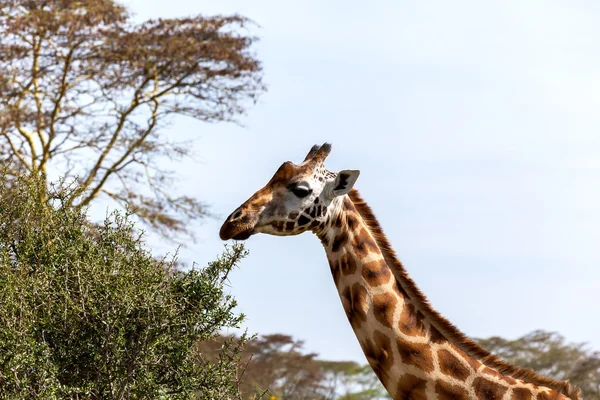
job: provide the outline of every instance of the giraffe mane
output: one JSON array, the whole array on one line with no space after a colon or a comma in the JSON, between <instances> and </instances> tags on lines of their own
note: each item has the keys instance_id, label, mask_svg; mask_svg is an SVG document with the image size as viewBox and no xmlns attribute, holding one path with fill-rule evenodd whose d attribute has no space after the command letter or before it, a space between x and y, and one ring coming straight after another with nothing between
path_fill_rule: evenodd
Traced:
<instances>
[{"instance_id":1,"label":"giraffe mane","mask_svg":"<svg viewBox=\"0 0 600 400\"><path fill-rule=\"evenodd\" d=\"M504 375L536 385L551 388L574 400L580 400L580 390L566 381L555 380L539 375L531 369L517 367L502 360L485 349L468 337L432 307L428 300L410 277L395 253L371 209L356 190L352 189L349 193L349 197L374 237L378 246L382 252L385 261L391 269L398 283L417 307L439 332L449 341L469 356L477 360L486 366L494 369Z\"/></svg>"}]
</instances>

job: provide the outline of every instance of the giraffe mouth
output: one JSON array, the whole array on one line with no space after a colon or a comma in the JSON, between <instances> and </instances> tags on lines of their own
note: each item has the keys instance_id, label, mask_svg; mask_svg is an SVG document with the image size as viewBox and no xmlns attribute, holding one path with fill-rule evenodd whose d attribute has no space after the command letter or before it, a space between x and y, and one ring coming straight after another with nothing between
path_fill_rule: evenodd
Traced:
<instances>
[{"instance_id":1,"label":"giraffe mouth","mask_svg":"<svg viewBox=\"0 0 600 400\"><path fill-rule=\"evenodd\" d=\"M233 240L245 240L249 238L254 232L253 233L253 229L248 230L244 231L243 231L239 233L232 237Z\"/></svg>"},{"instance_id":2,"label":"giraffe mouth","mask_svg":"<svg viewBox=\"0 0 600 400\"><path fill-rule=\"evenodd\" d=\"M220 230L219 235L222 240L227 240L231 239L236 240L245 240L249 238L253 234L257 233L255 229L255 224L246 217L241 218L242 221L234 221L232 222L228 220L223 224Z\"/></svg>"}]
</instances>

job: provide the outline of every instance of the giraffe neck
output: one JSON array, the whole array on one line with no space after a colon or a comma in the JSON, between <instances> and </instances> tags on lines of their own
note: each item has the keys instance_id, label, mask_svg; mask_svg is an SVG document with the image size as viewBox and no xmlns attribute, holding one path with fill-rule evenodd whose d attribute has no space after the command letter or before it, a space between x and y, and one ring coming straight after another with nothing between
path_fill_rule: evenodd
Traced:
<instances>
[{"instance_id":1,"label":"giraffe neck","mask_svg":"<svg viewBox=\"0 0 600 400\"><path fill-rule=\"evenodd\" d=\"M373 228L363 217L349 196L334 199L327 224L315 233L319 236L326 251L333 278L348 318L369 363L393 399L568 399L557 389L540 386L540 380L526 381L527 373L507 375L507 371L519 370L513 367L501 369L504 374L483 359L466 353L465 347L452 342L444 329L428 312L430 307L417 288L406 287L390 265ZM541 382L559 383L540 377ZM577 392L573 390L571 397L577 399ZM568 386L562 392L569 394Z\"/></svg>"}]
</instances>

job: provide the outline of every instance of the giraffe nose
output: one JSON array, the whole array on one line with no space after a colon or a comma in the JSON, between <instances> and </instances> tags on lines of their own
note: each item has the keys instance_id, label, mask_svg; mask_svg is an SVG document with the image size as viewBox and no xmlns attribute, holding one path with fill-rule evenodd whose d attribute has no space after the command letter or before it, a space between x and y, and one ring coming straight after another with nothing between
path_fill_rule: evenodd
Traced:
<instances>
[{"instance_id":1,"label":"giraffe nose","mask_svg":"<svg viewBox=\"0 0 600 400\"><path fill-rule=\"evenodd\" d=\"M232 214L231 213L227 219L228 222L232 222L237 220L244 215L241 209L237 209Z\"/></svg>"},{"instance_id":2,"label":"giraffe nose","mask_svg":"<svg viewBox=\"0 0 600 400\"><path fill-rule=\"evenodd\" d=\"M244 210L242 206L227 217L226 221L223 224L219 234L222 240L227 240L231 239L240 240L245 240L253 234L253 229L259 217Z\"/></svg>"}]
</instances>

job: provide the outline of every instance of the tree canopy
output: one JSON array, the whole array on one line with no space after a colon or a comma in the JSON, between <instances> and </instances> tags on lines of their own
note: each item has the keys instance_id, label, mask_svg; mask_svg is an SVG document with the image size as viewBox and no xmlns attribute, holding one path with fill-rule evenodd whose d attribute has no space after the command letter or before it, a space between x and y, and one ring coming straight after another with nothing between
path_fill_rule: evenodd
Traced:
<instances>
[{"instance_id":1,"label":"tree canopy","mask_svg":"<svg viewBox=\"0 0 600 400\"><path fill-rule=\"evenodd\" d=\"M513 340L497 337L477 340L482 346L509 362L522 367L530 368L545 376L560 380L568 380L581 389L583 398L587 400L600 400L600 351L594 351L584 343L570 343L561 335L555 332L549 332L541 330L537 330Z\"/></svg>"},{"instance_id":2,"label":"tree canopy","mask_svg":"<svg viewBox=\"0 0 600 400\"><path fill-rule=\"evenodd\" d=\"M152 227L167 235L184 232L188 221L206 215L206 208L199 200L179 192L172 185L174 175L160 161L189 156L192 148L186 140L193 136L170 132L166 129L177 114L205 122L236 121L264 90L261 65L251 50L256 38L248 34L249 20L239 15L149 20L136 25L125 7L112 0L0 0L0 147L5 165L12 176L25 171L38 175L45 181L49 174L76 179L87 193L73 200L72 206L79 208L86 206L102 195L124 206Z\"/></svg>"},{"instance_id":3,"label":"tree canopy","mask_svg":"<svg viewBox=\"0 0 600 400\"><path fill-rule=\"evenodd\" d=\"M243 316L234 313L235 300L224 292L224 282L229 272L246 253L239 244L230 248L216 261L201 269L176 270L173 259L156 259L144 248L140 235L126 216L117 213L111 216L100 226L90 224L83 213L69 206L74 197L82 195L82 190L62 188L48 192L39 178L18 178L13 186L0 185L0 398L5 399L194 399L223 400L238 397L238 348L244 341L231 345L224 343L217 349L217 356L210 360L197 351L196 344L214 338L220 330L239 326Z\"/></svg>"},{"instance_id":4,"label":"tree canopy","mask_svg":"<svg viewBox=\"0 0 600 400\"><path fill-rule=\"evenodd\" d=\"M244 399L258 398L284 400L311 400L315 399L372 400L389 398L389 396L370 367L353 361L332 361L319 359L318 354L305 351L303 342L285 334L272 334L258 336L245 344L241 353L239 388ZM200 343L199 347L204 354L217 358L221 344L232 338L222 337L215 340Z\"/></svg>"},{"instance_id":5,"label":"tree canopy","mask_svg":"<svg viewBox=\"0 0 600 400\"><path fill-rule=\"evenodd\" d=\"M318 354L306 352L301 341L284 334L261 335L247 343L241 355L240 388L244 398L263 395L267 399L271 396L278 400L324 399L333 400L373 400L390 398L369 365L350 361L334 361L321 359ZM588 346L582 343L569 343L560 334L538 330L513 340L497 337L477 339L480 344L503 359L517 366L533 369L546 376L562 380L568 379L573 384L581 388L584 399L600 399L600 352L591 350ZM217 354L224 337L220 337L215 341L208 341L200 344L205 354L210 354L211 349Z\"/></svg>"}]
</instances>

